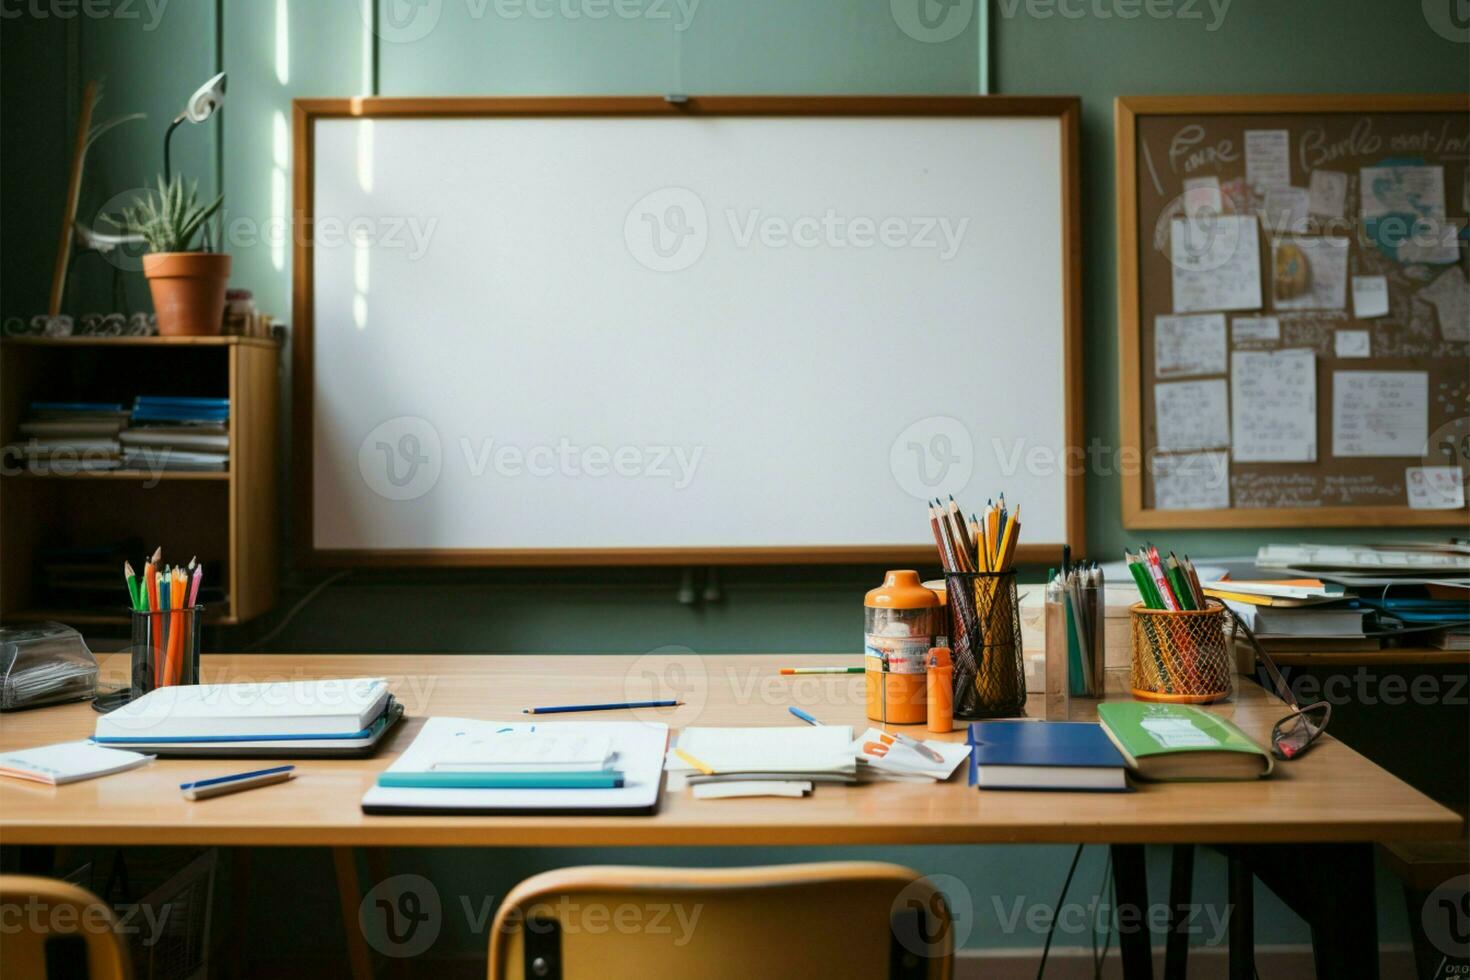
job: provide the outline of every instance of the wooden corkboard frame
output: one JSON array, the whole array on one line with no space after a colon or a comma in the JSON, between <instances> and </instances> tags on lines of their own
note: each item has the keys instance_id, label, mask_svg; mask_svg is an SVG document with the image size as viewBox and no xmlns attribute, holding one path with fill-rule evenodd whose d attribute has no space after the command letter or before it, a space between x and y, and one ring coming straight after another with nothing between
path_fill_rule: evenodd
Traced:
<instances>
[{"instance_id":1,"label":"wooden corkboard frame","mask_svg":"<svg viewBox=\"0 0 1470 980\"><path fill-rule=\"evenodd\" d=\"M1083 403L1080 171L1080 101L1077 97L943 96L691 96L677 102L656 96L620 97L460 97L428 98L365 97L293 100L293 270L292 391L294 551L299 564L321 567L458 567L662 565L848 564L871 563L908 565L935 562L933 545L898 546L558 549L370 549L343 551L315 548L313 512L313 270L309 229L313 227L314 122L330 118L465 118L518 115L679 117L693 115L760 116L949 116L1050 118L1059 125L1062 155L1061 215L1066 242L1062 252L1064 389L1064 433L1067 446L1080 447L1084 444ZM1085 547L1084 469L1073 465L1065 472L1065 542L1021 544L1017 550L1017 563L1059 562L1064 544L1079 552Z\"/></svg>"},{"instance_id":2,"label":"wooden corkboard frame","mask_svg":"<svg viewBox=\"0 0 1470 980\"><path fill-rule=\"evenodd\" d=\"M1238 95L1118 97L1115 101L1115 127L1121 434L1120 458L1146 461L1142 284L1140 279L1139 144L1141 120L1158 116L1195 117L1261 115L1297 116L1348 115L1367 116L1402 113L1470 114L1470 94L1371 94L1367 95ZM1470 507L1457 510L1416 510L1404 505L1306 506L1179 510L1162 510L1145 504L1144 467L1141 463L1125 469L1122 478L1122 519L1125 528L1235 528L1393 526L1465 527L1470 520ZM1254 315L1271 315L1265 296L1271 281L1262 273L1263 307ZM1458 194L1459 184L1446 178L1446 199ZM1318 414L1325 412L1319 384ZM1328 450L1319 440L1318 461ZM1243 309L1226 315L1253 315Z\"/></svg>"}]
</instances>

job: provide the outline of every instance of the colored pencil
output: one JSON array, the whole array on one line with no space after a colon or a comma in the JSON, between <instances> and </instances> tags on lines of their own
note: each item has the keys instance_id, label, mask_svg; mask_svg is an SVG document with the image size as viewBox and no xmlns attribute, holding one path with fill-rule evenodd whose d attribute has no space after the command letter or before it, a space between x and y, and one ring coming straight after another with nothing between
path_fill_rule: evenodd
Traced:
<instances>
[{"instance_id":1,"label":"colored pencil","mask_svg":"<svg viewBox=\"0 0 1470 980\"><path fill-rule=\"evenodd\" d=\"M809 667L781 668L779 672L782 675L829 674L860 674L865 673L866 668L861 666L848 666L844 667Z\"/></svg>"},{"instance_id":2,"label":"colored pencil","mask_svg":"<svg viewBox=\"0 0 1470 980\"><path fill-rule=\"evenodd\" d=\"M583 704L552 706L541 706L522 709L522 713L531 714L546 714L659 707L683 706L684 702L676 700L656 700L652 701L604 703L600 704Z\"/></svg>"}]
</instances>

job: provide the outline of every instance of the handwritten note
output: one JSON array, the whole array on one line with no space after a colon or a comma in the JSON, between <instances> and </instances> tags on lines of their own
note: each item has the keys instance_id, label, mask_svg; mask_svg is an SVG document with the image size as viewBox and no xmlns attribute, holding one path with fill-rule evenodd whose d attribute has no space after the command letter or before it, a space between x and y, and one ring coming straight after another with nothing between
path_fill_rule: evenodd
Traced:
<instances>
[{"instance_id":1,"label":"handwritten note","mask_svg":"<svg viewBox=\"0 0 1470 980\"><path fill-rule=\"evenodd\" d=\"M1308 189L1309 195L1308 210L1310 214L1326 218L1344 218L1348 184L1348 175L1340 172L1321 170L1314 170L1311 175Z\"/></svg>"},{"instance_id":2,"label":"handwritten note","mask_svg":"<svg viewBox=\"0 0 1470 980\"><path fill-rule=\"evenodd\" d=\"M1389 303L1387 279L1381 275L1373 276L1353 276L1352 281L1352 292L1354 316L1358 319L1367 319L1385 316L1389 313Z\"/></svg>"},{"instance_id":3,"label":"handwritten note","mask_svg":"<svg viewBox=\"0 0 1470 980\"><path fill-rule=\"evenodd\" d=\"M1245 130L1246 180L1253 187L1261 190L1290 185L1290 163L1289 132L1285 130Z\"/></svg>"},{"instance_id":4,"label":"handwritten note","mask_svg":"<svg viewBox=\"0 0 1470 980\"><path fill-rule=\"evenodd\" d=\"M1335 371L1333 375L1333 455L1341 457L1365 457L1422 456L1427 438L1428 396L1427 372L1410 371Z\"/></svg>"},{"instance_id":5,"label":"handwritten note","mask_svg":"<svg viewBox=\"0 0 1470 980\"><path fill-rule=\"evenodd\" d=\"M1255 216L1222 215L1210 220L1192 221L1175 218L1171 223L1171 257L1174 312L1188 312L1261 308L1258 225Z\"/></svg>"},{"instance_id":6,"label":"handwritten note","mask_svg":"<svg viewBox=\"0 0 1470 980\"><path fill-rule=\"evenodd\" d=\"M1156 316L1155 321L1155 372L1160 379L1226 373L1226 319L1223 313L1179 316Z\"/></svg>"},{"instance_id":7,"label":"handwritten note","mask_svg":"<svg viewBox=\"0 0 1470 980\"><path fill-rule=\"evenodd\" d=\"M1390 215L1445 219L1445 206L1443 166L1390 166L1361 168L1360 175L1362 214L1366 220Z\"/></svg>"},{"instance_id":8,"label":"handwritten note","mask_svg":"<svg viewBox=\"0 0 1470 980\"><path fill-rule=\"evenodd\" d=\"M1157 433L1157 449L1167 452L1227 448L1230 442L1226 380L1217 380L1172 382L1155 385L1155 417Z\"/></svg>"},{"instance_id":9,"label":"handwritten note","mask_svg":"<svg viewBox=\"0 0 1470 980\"><path fill-rule=\"evenodd\" d=\"M1317 426L1315 353L1308 349L1290 349L1277 351L1235 351L1231 359L1231 378L1232 452L1236 462L1314 462L1317 456L1316 435Z\"/></svg>"},{"instance_id":10,"label":"handwritten note","mask_svg":"<svg viewBox=\"0 0 1470 980\"><path fill-rule=\"evenodd\" d=\"M1371 356L1371 336L1368 330L1337 330L1334 335L1334 349L1336 357L1340 359L1361 358L1367 358Z\"/></svg>"},{"instance_id":11,"label":"handwritten note","mask_svg":"<svg viewBox=\"0 0 1470 980\"><path fill-rule=\"evenodd\" d=\"M1346 304L1347 284L1347 263L1350 240L1344 237L1287 236L1272 240L1272 264L1276 274L1273 307L1277 309L1344 309ZM1293 267L1299 262L1306 262L1305 283L1298 279Z\"/></svg>"},{"instance_id":12,"label":"handwritten note","mask_svg":"<svg viewBox=\"0 0 1470 980\"><path fill-rule=\"evenodd\" d=\"M1225 452L1200 453L1169 455L1157 454L1151 460L1155 509L1166 510L1222 509L1230 506L1230 471L1229 454Z\"/></svg>"},{"instance_id":13,"label":"handwritten note","mask_svg":"<svg viewBox=\"0 0 1470 980\"><path fill-rule=\"evenodd\" d=\"M1444 271L1428 286L1421 290L1417 295L1435 308L1442 338L1448 342L1470 342L1470 286L1467 282L1464 271L1457 266Z\"/></svg>"},{"instance_id":14,"label":"handwritten note","mask_svg":"<svg viewBox=\"0 0 1470 980\"><path fill-rule=\"evenodd\" d=\"M1276 316L1260 316L1258 317L1236 317L1231 320L1231 339L1234 344L1245 342L1279 342L1281 338L1281 330L1279 320Z\"/></svg>"},{"instance_id":15,"label":"handwritten note","mask_svg":"<svg viewBox=\"0 0 1470 980\"><path fill-rule=\"evenodd\" d=\"M1458 509L1465 506L1465 479L1463 470L1460 466L1407 467L1405 479L1409 506L1414 509Z\"/></svg>"},{"instance_id":16,"label":"handwritten note","mask_svg":"<svg viewBox=\"0 0 1470 980\"><path fill-rule=\"evenodd\" d=\"M1262 221L1270 234L1281 234L1289 232L1303 233L1307 231L1309 204L1309 192L1304 188L1287 186L1269 188L1266 192L1261 213Z\"/></svg>"},{"instance_id":17,"label":"handwritten note","mask_svg":"<svg viewBox=\"0 0 1470 980\"><path fill-rule=\"evenodd\" d=\"M1430 218L1418 218L1408 234L1397 240L1395 256L1400 263L1407 264L1419 263L1445 265L1457 263L1460 255L1459 238L1464 223Z\"/></svg>"}]
</instances>

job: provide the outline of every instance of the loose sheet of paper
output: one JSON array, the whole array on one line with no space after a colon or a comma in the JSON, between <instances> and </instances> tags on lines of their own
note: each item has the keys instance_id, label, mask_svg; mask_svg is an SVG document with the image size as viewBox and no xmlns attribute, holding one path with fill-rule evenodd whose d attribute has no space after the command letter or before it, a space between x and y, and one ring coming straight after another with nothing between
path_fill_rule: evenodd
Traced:
<instances>
[{"instance_id":1,"label":"loose sheet of paper","mask_svg":"<svg viewBox=\"0 0 1470 980\"><path fill-rule=\"evenodd\" d=\"M1151 459L1155 508L1165 510L1219 509L1230 507L1229 455L1226 451L1170 455L1158 454Z\"/></svg>"},{"instance_id":2,"label":"loose sheet of paper","mask_svg":"<svg viewBox=\"0 0 1470 980\"><path fill-rule=\"evenodd\" d=\"M1305 233L1308 225L1309 193L1305 188L1287 186L1269 188L1266 192L1261 212L1262 220L1270 234L1281 234L1290 232Z\"/></svg>"},{"instance_id":3,"label":"loose sheet of paper","mask_svg":"<svg viewBox=\"0 0 1470 980\"><path fill-rule=\"evenodd\" d=\"M1280 281L1273 293L1273 307L1279 309L1342 309L1346 306L1347 283L1347 263L1350 239L1340 237L1323 237L1289 236L1272 240L1272 265L1275 270L1284 259L1280 254L1283 247L1289 244L1295 246L1308 264L1306 289L1298 294L1283 296Z\"/></svg>"},{"instance_id":4,"label":"loose sheet of paper","mask_svg":"<svg viewBox=\"0 0 1470 980\"><path fill-rule=\"evenodd\" d=\"M1360 173L1362 215L1366 220L1390 215L1445 219L1445 206L1443 166L1390 166L1361 168Z\"/></svg>"},{"instance_id":5,"label":"loose sheet of paper","mask_svg":"<svg viewBox=\"0 0 1470 980\"><path fill-rule=\"evenodd\" d=\"M1226 316L1222 313L1178 316L1157 316L1155 320L1155 372L1160 379L1225 373L1227 352L1226 335Z\"/></svg>"},{"instance_id":6,"label":"loose sheet of paper","mask_svg":"<svg viewBox=\"0 0 1470 980\"><path fill-rule=\"evenodd\" d=\"M1363 330L1337 330L1334 335L1334 348L1335 356L1340 359L1357 358L1367 358L1371 356L1371 336L1369 331Z\"/></svg>"},{"instance_id":7,"label":"loose sheet of paper","mask_svg":"<svg viewBox=\"0 0 1470 980\"><path fill-rule=\"evenodd\" d=\"M1224 448L1230 445L1229 420L1227 406L1227 388L1225 379L1203 381L1172 382L1154 385L1157 438L1157 449L1166 452Z\"/></svg>"},{"instance_id":8,"label":"loose sheet of paper","mask_svg":"<svg viewBox=\"0 0 1470 980\"><path fill-rule=\"evenodd\" d=\"M1290 165L1289 130L1246 130L1245 135L1246 177L1249 185L1260 190L1290 185Z\"/></svg>"},{"instance_id":9,"label":"loose sheet of paper","mask_svg":"<svg viewBox=\"0 0 1470 980\"><path fill-rule=\"evenodd\" d=\"M1385 316L1389 313L1389 304L1387 280L1385 276L1352 276L1352 291L1354 316L1358 319L1367 319Z\"/></svg>"},{"instance_id":10,"label":"loose sheet of paper","mask_svg":"<svg viewBox=\"0 0 1470 980\"><path fill-rule=\"evenodd\" d=\"M1406 487L1409 506L1414 509L1458 509L1465 506L1464 483L1464 472L1460 466L1406 467Z\"/></svg>"},{"instance_id":11,"label":"loose sheet of paper","mask_svg":"<svg viewBox=\"0 0 1470 980\"><path fill-rule=\"evenodd\" d=\"M1171 257L1174 312L1259 309L1261 305L1258 226L1255 216L1223 215L1210 220L1192 221L1175 218L1171 223Z\"/></svg>"},{"instance_id":12,"label":"loose sheet of paper","mask_svg":"<svg viewBox=\"0 0 1470 980\"><path fill-rule=\"evenodd\" d=\"M1442 221L1435 218L1419 218L1411 231L1398 242L1395 255L1399 262L1405 264L1415 263L1449 265L1459 261L1459 237L1464 222Z\"/></svg>"},{"instance_id":13,"label":"loose sheet of paper","mask_svg":"<svg viewBox=\"0 0 1470 980\"><path fill-rule=\"evenodd\" d=\"M1236 317L1231 320L1231 338L1233 343L1238 344L1244 341L1280 342L1281 334L1279 319L1274 316L1261 316L1259 317Z\"/></svg>"},{"instance_id":14,"label":"loose sheet of paper","mask_svg":"<svg viewBox=\"0 0 1470 980\"><path fill-rule=\"evenodd\" d=\"M1470 342L1470 286L1462 269L1457 266L1444 271L1428 286L1419 291L1418 296L1434 307L1443 340L1453 342Z\"/></svg>"},{"instance_id":15,"label":"loose sheet of paper","mask_svg":"<svg viewBox=\"0 0 1470 980\"><path fill-rule=\"evenodd\" d=\"M1348 182L1348 175L1340 172L1320 170L1314 170L1311 175L1308 188L1309 196L1308 210L1310 214L1326 218L1343 218L1345 210Z\"/></svg>"},{"instance_id":16,"label":"loose sheet of paper","mask_svg":"<svg viewBox=\"0 0 1470 980\"><path fill-rule=\"evenodd\" d=\"M1427 437L1428 401L1428 380L1426 371L1335 371L1333 375L1333 455L1341 457L1422 457Z\"/></svg>"},{"instance_id":17,"label":"loose sheet of paper","mask_svg":"<svg viewBox=\"0 0 1470 980\"><path fill-rule=\"evenodd\" d=\"M1316 432L1317 428L1315 354L1309 349L1289 349L1278 351L1235 351L1231 359L1232 455L1237 462L1312 462L1316 460Z\"/></svg>"}]
</instances>

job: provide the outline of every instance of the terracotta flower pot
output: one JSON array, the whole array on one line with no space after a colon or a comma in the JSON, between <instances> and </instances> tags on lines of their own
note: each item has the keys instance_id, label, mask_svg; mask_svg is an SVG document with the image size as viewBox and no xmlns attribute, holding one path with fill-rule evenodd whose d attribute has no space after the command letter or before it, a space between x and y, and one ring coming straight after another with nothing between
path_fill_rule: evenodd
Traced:
<instances>
[{"instance_id":1,"label":"terracotta flower pot","mask_svg":"<svg viewBox=\"0 0 1470 980\"><path fill-rule=\"evenodd\" d=\"M226 288L231 267L231 256L222 253L186 252L182 253L151 253L143 256L143 269L150 286L160 335L171 336L218 335L222 330Z\"/></svg>"}]
</instances>

